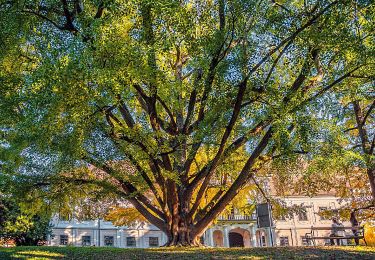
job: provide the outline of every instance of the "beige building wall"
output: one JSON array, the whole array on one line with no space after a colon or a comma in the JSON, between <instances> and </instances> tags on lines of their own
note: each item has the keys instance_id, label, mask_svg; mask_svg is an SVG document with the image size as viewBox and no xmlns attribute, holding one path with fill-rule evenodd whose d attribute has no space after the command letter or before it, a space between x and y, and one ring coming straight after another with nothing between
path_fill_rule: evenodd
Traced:
<instances>
[{"instance_id":1,"label":"beige building wall","mask_svg":"<svg viewBox=\"0 0 375 260\"><path fill-rule=\"evenodd\" d=\"M124 226L120 227L114 226L111 222L100 220L84 221L79 221L75 220L67 221L62 221L55 217L51 222L53 226L52 231L52 235L49 239L49 245L54 246L65 246L61 244L61 235L67 236L68 241L66 245L79 246L83 246L82 238L85 236L90 236L89 243L85 246L106 246L106 238L112 242L112 246L124 248L129 247L141 247L139 248L154 246L160 246L166 243L166 236L154 226L146 223L140 223L132 227L128 227ZM127 241L129 237L133 245L129 245Z\"/></svg>"},{"instance_id":2,"label":"beige building wall","mask_svg":"<svg viewBox=\"0 0 375 260\"><path fill-rule=\"evenodd\" d=\"M61 245L60 244L60 235L67 235L68 237L68 244L72 243L73 239L73 234L71 229L53 229L53 236L51 236L50 241L50 245L55 246Z\"/></svg>"},{"instance_id":3,"label":"beige building wall","mask_svg":"<svg viewBox=\"0 0 375 260\"><path fill-rule=\"evenodd\" d=\"M315 197L297 196L290 196L282 199L290 206L294 204L297 205L304 206L306 210L306 214L307 220L300 219L299 215L295 215L291 218L288 218L284 220L275 220L275 225L276 245L282 245L283 240L288 239L289 246L301 246L306 245L305 234L311 232L311 227L331 227L332 223L331 219L325 219L318 215L319 211L324 208L334 211L342 206L339 202L338 198L330 195L320 195ZM327 230L328 231L320 231L314 234L321 236L329 236L331 231ZM316 245L324 245L330 241L316 240ZM345 226L351 226L350 222L346 221L341 223ZM348 229L347 234L349 235L351 231ZM344 244L347 241L343 240Z\"/></svg>"}]
</instances>

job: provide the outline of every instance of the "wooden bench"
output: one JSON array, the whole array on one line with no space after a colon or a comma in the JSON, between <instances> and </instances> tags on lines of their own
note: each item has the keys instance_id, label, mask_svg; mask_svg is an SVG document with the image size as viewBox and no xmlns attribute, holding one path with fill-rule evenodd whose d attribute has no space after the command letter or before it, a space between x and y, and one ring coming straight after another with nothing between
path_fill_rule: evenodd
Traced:
<instances>
[{"instance_id":1,"label":"wooden bench","mask_svg":"<svg viewBox=\"0 0 375 260\"><path fill-rule=\"evenodd\" d=\"M350 230L351 233L353 229L354 230L357 230L356 235L352 234L353 235L337 236L320 236L318 235L318 231L332 231L333 227L316 227L312 226L311 229L310 233L305 233L305 237L309 244L309 241L313 241L313 245L315 246L315 240L320 239L328 239L341 240L348 239L346 240L353 239L363 239L367 247L367 242L366 242L364 234L365 234L365 230L364 226L350 227L345 227L343 226L334 228L337 231L341 231Z\"/></svg>"}]
</instances>

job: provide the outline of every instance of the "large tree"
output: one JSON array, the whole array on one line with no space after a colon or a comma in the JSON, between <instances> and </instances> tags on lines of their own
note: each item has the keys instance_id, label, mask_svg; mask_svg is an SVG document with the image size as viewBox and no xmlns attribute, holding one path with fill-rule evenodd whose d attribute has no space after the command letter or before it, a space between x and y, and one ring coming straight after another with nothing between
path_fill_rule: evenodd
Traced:
<instances>
[{"instance_id":1,"label":"large tree","mask_svg":"<svg viewBox=\"0 0 375 260\"><path fill-rule=\"evenodd\" d=\"M27 187L39 187L29 194L44 192L55 195L51 197L58 200L57 189L86 184L101 191L125 198L150 222L167 234L169 245L197 245L201 235L272 155L304 152L311 143L309 129L318 121L322 110L330 101L329 94L349 84L355 74L371 68L373 23L362 26L363 21L372 19L374 8L371 1L244 1L161 1L83 1L77 0L15 1L9 0L1 3L1 41L5 43L1 56L0 130L3 137L0 160L3 174L13 174L11 180ZM239 152L246 154L227 179L225 168ZM206 192L219 179L222 183L202 208ZM208 150L205 164L198 167L196 157ZM88 170L71 171L89 164Z\"/></svg>"}]
</instances>

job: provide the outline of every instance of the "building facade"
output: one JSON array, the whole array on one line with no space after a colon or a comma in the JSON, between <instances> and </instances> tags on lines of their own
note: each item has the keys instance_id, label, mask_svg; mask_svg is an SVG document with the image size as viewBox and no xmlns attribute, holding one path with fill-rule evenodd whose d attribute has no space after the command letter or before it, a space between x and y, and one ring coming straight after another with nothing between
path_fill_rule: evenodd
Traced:
<instances>
[{"instance_id":1,"label":"building facade","mask_svg":"<svg viewBox=\"0 0 375 260\"><path fill-rule=\"evenodd\" d=\"M321 215L322 212L327 210L335 212L340 206L339 200L335 197L330 195L320 195L315 197L297 196L290 196L286 198L283 198L286 203L290 205L296 205L303 206L305 210L305 213L295 214L291 218L287 218L274 220L275 224L274 232L275 232L276 245L281 246L304 246L309 245L309 241L306 240L305 235L310 232L312 226L317 227L330 227L332 224L332 220ZM322 237L326 237L330 235L330 230L324 230L322 231L316 231L315 235ZM324 245L331 242L328 240L316 240L316 245ZM341 223L345 226L352 226L348 220ZM347 234L348 235L352 232L348 229ZM345 245L346 241L341 240Z\"/></svg>"},{"instance_id":2,"label":"building facade","mask_svg":"<svg viewBox=\"0 0 375 260\"><path fill-rule=\"evenodd\" d=\"M322 195L311 198L303 196L291 196L283 199L287 204L303 206L305 211L290 218L275 220L273 228L259 228L257 222L255 214L248 216L234 214L226 216L219 217L215 224L208 228L202 237L202 241L205 245L215 247L252 247L275 246L305 246L309 244L304 235L309 232L311 227L329 227L332 223L330 219L326 219L318 214L322 211L331 210L336 210L340 206L337 198L329 195ZM130 228L125 226L119 227L115 226L110 222L101 220L81 221L74 220L70 221L62 221L56 218L52 220L53 232L48 242L51 246L63 246L67 245L80 246L108 246L124 248L139 248L156 247L164 245L167 241L166 235L153 225L145 223L139 223ZM319 235L328 236L331 231L322 231ZM330 241L317 241L317 244L325 244ZM350 223L344 221L344 226L350 226Z\"/></svg>"},{"instance_id":3,"label":"building facade","mask_svg":"<svg viewBox=\"0 0 375 260\"><path fill-rule=\"evenodd\" d=\"M78 221L79 220L63 221L55 217L52 221L52 234L49 239L49 245L56 246L72 245L73 246L108 246L124 248L132 248L137 247L141 248L152 247L157 247L162 245L167 242L167 239L163 232L154 226L147 223L139 223L131 227L127 227L123 226L119 227L112 224L112 222L100 220Z\"/></svg>"}]
</instances>

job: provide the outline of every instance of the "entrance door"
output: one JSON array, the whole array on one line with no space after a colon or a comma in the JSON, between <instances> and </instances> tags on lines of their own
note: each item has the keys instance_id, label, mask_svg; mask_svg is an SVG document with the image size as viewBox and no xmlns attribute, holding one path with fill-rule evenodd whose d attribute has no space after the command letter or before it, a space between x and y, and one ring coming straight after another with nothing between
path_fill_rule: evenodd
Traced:
<instances>
[{"instance_id":1,"label":"entrance door","mask_svg":"<svg viewBox=\"0 0 375 260\"><path fill-rule=\"evenodd\" d=\"M230 232L229 235L229 246L232 247L244 247L244 245L243 236L241 234L234 232Z\"/></svg>"}]
</instances>

